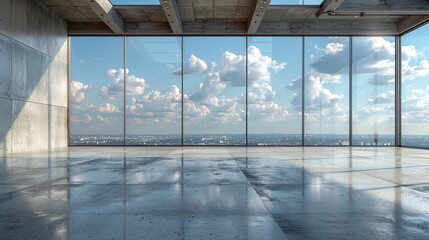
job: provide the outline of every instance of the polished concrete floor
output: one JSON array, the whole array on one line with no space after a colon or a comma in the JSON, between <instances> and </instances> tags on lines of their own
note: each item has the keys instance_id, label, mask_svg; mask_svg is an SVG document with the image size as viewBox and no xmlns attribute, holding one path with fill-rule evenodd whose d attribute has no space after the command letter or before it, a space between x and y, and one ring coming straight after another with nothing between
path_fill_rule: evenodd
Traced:
<instances>
[{"instance_id":1,"label":"polished concrete floor","mask_svg":"<svg viewBox=\"0 0 429 240\"><path fill-rule=\"evenodd\" d=\"M243 148L215 147L211 148L191 147L73 147L63 151L5 156L0 157L0 239L265 239L429 239L429 150L401 148L369 148L295 147Z\"/></svg>"}]
</instances>

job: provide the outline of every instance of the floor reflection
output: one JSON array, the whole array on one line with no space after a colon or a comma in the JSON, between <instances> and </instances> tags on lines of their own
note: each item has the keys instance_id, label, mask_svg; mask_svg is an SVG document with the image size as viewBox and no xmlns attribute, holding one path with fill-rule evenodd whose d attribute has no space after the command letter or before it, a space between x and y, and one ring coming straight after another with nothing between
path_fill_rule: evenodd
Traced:
<instances>
[{"instance_id":1,"label":"floor reflection","mask_svg":"<svg viewBox=\"0 0 429 240\"><path fill-rule=\"evenodd\" d=\"M424 150L392 148L284 148L280 147L254 148L220 148L170 147L163 148L107 147L72 147L68 151L0 157L0 239L36 238L41 239L287 239L429 239L429 159Z\"/></svg>"}]
</instances>

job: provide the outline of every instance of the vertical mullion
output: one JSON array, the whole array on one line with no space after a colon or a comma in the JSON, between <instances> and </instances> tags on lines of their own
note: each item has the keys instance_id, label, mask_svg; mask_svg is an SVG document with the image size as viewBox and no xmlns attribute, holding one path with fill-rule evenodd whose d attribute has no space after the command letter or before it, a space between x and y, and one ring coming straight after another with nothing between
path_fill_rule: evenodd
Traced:
<instances>
[{"instance_id":1,"label":"vertical mullion","mask_svg":"<svg viewBox=\"0 0 429 240\"><path fill-rule=\"evenodd\" d=\"M184 37L182 34L181 39L181 88L182 94L181 103L181 144L183 147L184 143L184 68L183 70L184 64Z\"/></svg>"},{"instance_id":2,"label":"vertical mullion","mask_svg":"<svg viewBox=\"0 0 429 240\"><path fill-rule=\"evenodd\" d=\"M245 88L246 94L245 92L246 100L246 139L246 144L244 145L248 146L248 36L246 36L246 74L245 72L246 80L246 90Z\"/></svg>"},{"instance_id":3,"label":"vertical mullion","mask_svg":"<svg viewBox=\"0 0 429 240\"><path fill-rule=\"evenodd\" d=\"M305 130L305 112L304 114L305 106L305 95L305 71L305 37L302 37L302 63L301 68L302 66L302 73L301 71L302 77L301 75L302 85L302 90L301 88L302 94L302 100L301 98L302 104L301 102L302 108L301 110L302 114L302 120L301 118L302 124L302 135L301 133L302 138L301 145L304 146L305 142L304 138Z\"/></svg>"},{"instance_id":4,"label":"vertical mullion","mask_svg":"<svg viewBox=\"0 0 429 240\"><path fill-rule=\"evenodd\" d=\"M123 144L125 147L126 143L126 79L127 75L126 70L126 38L127 37L123 36L123 58L124 76L124 87L123 108L124 106L123 111L123 132L124 140Z\"/></svg>"},{"instance_id":5,"label":"vertical mullion","mask_svg":"<svg viewBox=\"0 0 429 240\"><path fill-rule=\"evenodd\" d=\"M401 132L402 123L402 118L401 120L402 113L401 108L402 100L402 95L401 97L402 91L401 92L402 84L402 80L401 57L401 37L396 35L395 40L395 146L401 146L402 130Z\"/></svg>"},{"instance_id":6,"label":"vertical mullion","mask_svg":"<svg viewBox=\"0 0 429 240\"><path fill-rule=\"evenodd\" d=\"M67 39L67 55L68 59L67 66L67 146L70 146L70 113L71 109L70 100L70 87L71 79L70 81L71 61L71 50L70 52L71 44L71 39L70 35Z\"/></svg>"},{"instance_id":7,"label":"vertical mullion","mask_svg":"<svg viewBox=\"0 0 429 240\"><path fill-rule=\"evenodd\" d=\"M351 146L354 144L352 143L353 139L353 96L353 78L352 69L353 53L353 49L352 51L353 45L352 38L350 35L349 40L349 146Z\"/></svg>"}]
</instances>

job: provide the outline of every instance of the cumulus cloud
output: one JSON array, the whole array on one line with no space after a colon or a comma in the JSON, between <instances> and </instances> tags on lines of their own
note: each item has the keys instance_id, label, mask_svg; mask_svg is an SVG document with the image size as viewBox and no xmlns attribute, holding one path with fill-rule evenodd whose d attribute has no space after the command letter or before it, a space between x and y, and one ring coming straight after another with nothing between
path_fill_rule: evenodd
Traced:
<instances>
[{"instance_id":1,"label":"cumulus cloud","mask_svg":"<svg viewBox=\"0 0 429 240\"><path fill-rule=\"evenodd\" d=\"M387 85L394 84L395 76L395 41L390 41L382 37L366 37L364 38L355 38L353 41L353 48L359 50L353 52L353 63L358 67L355 74L362 75L368 74L368 83L374 85ZM341 74L347 74L349 65L349 47L348 38L334 37L329 38L324 48L315 47L323 54L310 66L320 74L325 74L325 77L319 76L324 78L323 82L339 82L338 76ZM408 54L412 55L412 49L407 49ZM372 55L374 57L367 58Z\"/></svg>"},{"instance_id":2,"label":"cumulus cloud","mask_svg":"<svg viewBox=\"0 0 429 240\"><path fill-rule=\"evenodd\" d=\"M258 103L272 101L272 100L276 93L269 82L261 81L257 81L249 88L248 97L248 102L252 104L253 103Z\"/></svg>"},{"instance_id":3,"label":"cumulus cloud","mask_svg":"<svg viewBox=\"0 0 429 240\"><path fill-rule=\"evenodd\" d=\"M425 89L412 90L408 96L404 100L402 103L402 121L407 132L416 134L420 134L421 128L429 128L429 84Z\"/></svg>"},{"instance_id":4,"label":"cumulus cloud","mask_svg":"<svg viewBox=\"0 0 429 240\"><path fill-rule=\"evenodd\" d=\"M76 81L72 81L70 85L70 100L75 103L81 103L84 99L85 101L85 92L91 88L89 85L86 85L81 82Z\"/></svg>"},{"instance_id":5,"label":"cumulus cloud","mask_svg":"<svg viewBox=\"0 0 429 240\"><path fill-rule=\"evenodd\" d=\"M203 60L199 58L194 55L191 55L183 71L184 74L187 74L202 73L206 71L207 71L208 67L207 63ZM182 70L180 68L173 72L176 74L182 74Z\"/></svg>"},{"instance_id":6,"label":"cumulus cloud","mask_svg":"<svg viewBox=\"0 0 429 240\"><path fill-rule=\"evenodd\" d=\"M376 74L374 75L368 79L368 83L372 85L382 86L394 84L395 82L395 76L390 74L388 75Z\"/></svg>"},{"instance_id":7,"label":"cumulus cloud","mask_svg":"<svg viewBox=\"0 0 429 240\"><path fill-rule=\"evenodd\" d=\"M204 118L209 115L211 111L210 110L207 106L203 105L196 106L198 105L190 101L188 101L184 103L184 112L185 112L184 116L186 120L194 121L196 120L198 121Z\"/></svg>"},{"instance_id":8,"label":"cumulus cloud","mask_svg":"<svg viewBox=\"0 0 429 240\"><path fill-rule=\"evenodd\" d=\"M404 81L408 81L413 80L417 78L423 77L427 77L429 74L429 63L427 59L422 60L418 63L414 65L412 63L412 59L407 59L403 61L402 62L402 80Z\"/></svg>"},{"instance_id":9,"label":"cumulus cloud","mask_svg":"<svg viewBox=\"0 0 429 240\"><path fill-rule=\"evenodd\" d=\"M307 80L305 84L305 103L306 109L311 110L322 108L327 108L332 107L340 100L344 98L344 94L337 94L333 93L328 89L324 86L320 76L319 76L314 71L307 76ZM302 103L302 81L300 78L291 81L291 83L286 87L294 92L294 96L291 103L295 106L296 109L299 109Z\"/></svg>"},{"instance_id":10,"label":"cumulus cloud","mask_svg":"<svg viewBox=\"0 0 429 240\"><path fill-rule=\"evenodd\" d=\"M370 38L357 38L353 46L355 49L359 49L359 51L354 51L354 58L359 66L357 74L362 74L360 75L369 74L368 81L369 84L381 86L394 84L395 80L395 43L393 40L391 41L382 37L372 37ZM372 58L366 59L369 56L373 56Z\"/></svg>"},{"instance_id":11,"label":"cumulus cloud","mask_svg":"<svg viewBox=\"0 0 429 240\"><path fill-rule=\"evenodd\" d=\"M344 73L347 71L349 64L349 50L348 52L349 45L348 38L338 37L332 37L328 38L327 42L324 48L320 49L317 45L315 48L320 51L322 55L315 61L311 65L311 67L320 73L325 74L335 75L340 73Z\"/></svg>"},{"instance_id":12,"label":"cumulus cloud","mask_svg":"<svg viewBox=\"0 0 429 240\"><path fill-rule=\"evenodd\" d=\"M228 51L227 51L222 54L222 59L220 64L212 63L212 68L208 70L211 74L217 73L221 81L233 86L246 86L246 56L242 55L238 55ZM253 85L257 81L270 81L271 73L280 71L284 69L287 63L279 63L268 56L264 56L257 47L251 45L248 49L248 79L249 85ZM205 65L204 71L207 70L207 65L201 60ZM213 69L219 66L218 72ZM201 71L192 71L195 72L203 72ZM197 60L192 61L196 62ZM190 58L189 62L191 62Z\"/></svg>"},{"instance_id":13,"label":"cumulus cloud","mask_svg":"<svg viewBox=\"0 0 429 240\"><path fill-rule=\"evenodd\" d=\"M363 115L367 115L368 116L380 114L387 111L390 108L386 106L381 106L375 105L373 106L369 106L363 107L360 111Z\"/></svg>"},{"instance_id":14,"label":"cumulus cloud","mask_svg":"<svg viewBox=\"0 0 429 240\"><path fill-rule=\"evenodd\" d=\"M268 56L264 56L256 46L249 46L248 49L248 79L250 87L258 81L269 81L271 77L271 72L278 72L284 69L287 63L284 62L280 63Z\"/></svg>"},{"instance_id":15,"label":"cumulus cloud","mask_svg":"<svg viewBox=\"0 0 429 240\"><path fill-rule=\"evenodd\" d=\"M411 133L415 131L415 134L419 134L422 128L426 128L425 129L429 127L429 84L424 88L411 90L409 95L403 100L402 105L402 121L404 124L404 129L406 126L406 131Z\"/></svg>"},{"instance_id":16,"label":"cumulus cloud","mask_svg":"<svg viewBox=\"0 0 429 240\"><path fill-rule=\"evenodd\" d=\"M409 112L428 111L429 109L429 85L425 87L427 88L419 89L415 89L411 90L407 97L404 98L402 102L402 108L405 112Z\"/></svg>"},{"instance_id":17,"label":"cumulus cloud","mask_svg":"<svg viewBox=\"0 0 429 240\"><path fill-rule=\"evenodd\" d=\"M119 107L115 106L115 105L108 103L103 103L105 104L100 104L98 107L98 112L109 113L118 113L120 112Z\"/></svg>"},{"instance_id":18,"label":"cumulus cloud","mask_svg":"<svg viewBox=\"0 0 429 240\"><path fill-rule=\"evenodd\" d=\"M393 103L395 98L395 94L394 91L388 91L387 93L383 93L379 94L376 98L372 99L373 98L368 99L368 103L375 104L380 104Z\"/></svg>"},{"instance_id":19,"label":"cumulus cloud","mask_svg":"<svg viewBox=\"0 0 429 240\"><path fill-rule=\"evenodd\" d=\"M402 53L401 57L402 57L401 67L402 71L402 81L409 81L423 77L429 76L429 62L426 58L425 54L418 51L415 46L411 45L406 45L401 47Z\"/></svg>"},{"instance_id":20,"label":"cumulus cloud","mask_svg":"<svg viewBox=\"0 0 429 240\"><path fill-rule=\"evenodd\" d=\"M133 119L139 119L143 118L147 121L160 122L170 122L176 120L180 118L181 106L181 93L179 89L176 85L172 85L165 91L153 90L144 95L140 98L133 97L130 102L127 106L127 112L128 118Z\"/></svg>"},{"instance_id":21,"label":"cumulus cloud","mask_svg":"<svg viewBox=\"0 0 429 240\"><path fill-rule=\"evenodd\" d=\"M206 79L203 83L200 83L198 87L194 93L189 96L189 99L195 102L207 102L211 99L212 99L218 95L227 87L226 83L221 81L220 78L219 73L215 72L216 73L210 72L212 73L208 73L208 75Z\"/></svg>"},{"instance_id":22,"label":"cumulus cloud","mask_svg":"<svg viewBox=\"0 0 429 240\"><path fill-rule=\"evenodd\" d=\"M198 85L193 93L188 96L184 95L185 101L185 110L187 118L198 117L206 117L211 116L217 122L225 123L228 122L242 122L246 112L243 108L244 96L240 100L222 95L223 91L229 86L234 87L242 87L246 86L246 56L227 51L222 54L221 62L217 63L211 63L209 67L204 60L199 59L192 54L184 70L185 74L198 73L203 73L207 74L205 80ZM266 118L273 119L284 119L288 112L278 104L273 102L273 98L276 94L271 85L271 74L281 71L285 68L286 63L282 62L280 63L268 56L263 55L255 45L248 48L248 71L249 95L248 99L254 110L263 110L263 114ZM179 73L180 69L175 72Z\"/></svg>"},{"instance_id":23,"label":"cumulus cloud","mask_svg":"<svg viewBox=\"0 0 429 240\"><path fill-rule=\"evenodd\" d=\"M72 104L71 107L73 111L79 111L94 110L98 108L96 105L89 103L81 103L79 104Z\"/></svg>"},{"instance_id":24,"label":"cumulus cloud","mask_svg":"<svg viewBox=\"0 0 429 240\"><path fill-rule=\"evenodd\" d=\"M246 60L245 56L241 55L237 55L231 52L226 51L222 56L219 75L221 80L233 86L246 86Z\"/></svg>"},{"instance_id":25,"label":"cumulus cloud","mask_svg":"<svg viewBox=\"0 0 429 240\"><path fill-rule=\"evenodd\" d=\"M88 123L92 121L92 117L88 114L84 114L83 119L84 123Z\"/></svg>"},{"instance_id":26,"label":"cumulus cloud","mask_svg":"<svg viewBox=\"0 0 429 240\"><path fill-rule=\"evenodd\" d=\"M96 118L99 123L108 124L110 124L110 120L107 118L105 118L99 115L97 115Z\"/></svg>"},{"instance_id":27,"label":"cumulus cloud","mask_svg":"<svg viewBox=\"0 0 429 240\"><path fill-rule=\"evenodd\" d=\"M124 89L124 74L127 74L126 81L126 87L127 95L139 95L143 94L145 89L148 85L144 79L137 77L133 75L129 75L129 70L127 69L125 70L120 68L118 69L109 69L106 74L111 80L111 84L108 86L103 86L100 91L102 96L107 97L105 98L113 99L118 96L122 96Z\"/></svg>"},{"instance_id":28,"label":"cumulus cloud","mask_svg":"<svg viewBox=\"0 0 429 240\"><path fill-rule=\"evenodd\" d=\"M401 56L403 59L407 59L414 58L418 56L418 53L415 47L416 46L410 45L406 46L401 46Z\"/></svg>"},{"instance_id":29,"label":"cumulus cloud","mask_svg":"<svg viewBox=\"0 0 429 240\"><path fill-rule=\"evenodd\" d=\"M216 122L223 123L234 123L243 122L245 111L244 109L239 107L239 103L237 99L232 99L224 97L219 98L219 106L217 107L215 112L216 114L215 118Z\"/></svg>"},{"instance_id":30,"label":"cumulus cloud","mask_svg":"<svg viewBox=\"0 0 429 240\"><path fill-rule=\"evenodd\" d=\"M249 105L249 118L254 119L262 120L267 122L280 121L284 121L288 119L291 115L287 110L286 108L273 101L268 101L270 102L263 102Z\"/></svg>"},{"instance_id":31,"label":"cumulus cloud","mask_svg":"<svg viewBox=\"0 0 429 240\"><path fill-rule=\"evenodd\" d=\"M328 55L336 55L344 51L344 45L343 43L335 42L331 42L327 44L326 45L324 51L325 54Z\"/></svg>"}]
</instances>

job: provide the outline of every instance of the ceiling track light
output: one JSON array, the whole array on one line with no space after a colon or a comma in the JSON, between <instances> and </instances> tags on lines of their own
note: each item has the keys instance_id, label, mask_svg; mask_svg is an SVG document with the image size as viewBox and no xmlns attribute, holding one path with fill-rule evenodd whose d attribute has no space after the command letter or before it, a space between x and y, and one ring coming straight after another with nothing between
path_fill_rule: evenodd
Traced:
<instances>
[{"instance_id":1,"label":"ceiling track light","mask_svg":"<svg viewBox=\"0 0 429 240\"><path fill-rule=\"evenodd\" d=\"M348 16L359 17L363 17L367 14L364 12L336 12L331 10L326 13L330 16Z\"/></svg>"},{"instance_id":2,"label":"ceiling track light","mask_svg":"<svg viewBox=\"0 0 429 240\"><path fill-rule=\"evenodd\" d=\"M382 16L407 16L411 14L407 12L402 13L400 12L376 12L351 12L347 11L343 12L339 12L330 10L325 13L330 16L351 16L356 17L375 16L373 17Z\"/></svg>"}]
</instances>

